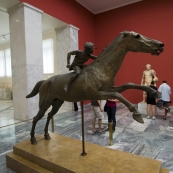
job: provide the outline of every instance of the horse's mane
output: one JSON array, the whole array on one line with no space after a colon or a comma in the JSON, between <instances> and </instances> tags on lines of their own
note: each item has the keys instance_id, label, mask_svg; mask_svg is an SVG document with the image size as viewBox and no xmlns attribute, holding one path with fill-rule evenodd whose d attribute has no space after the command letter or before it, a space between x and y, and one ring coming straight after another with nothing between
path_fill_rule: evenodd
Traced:
<instances>
[{"instance_id":1,"label":"horse's mane","mask_svg":"<svg viewBox=\"0 0 173 173\"><path fill-rule=\"evenodd\" d=\"M112 47L114 44L119 38L122 33L120 33L109 45L104 49L106 50L102 50L104 51L98 56L96 60L97 60L101 61L99 60L104 59L105 54L106 54L111 51Z\"/></svg>"}]
</instances>

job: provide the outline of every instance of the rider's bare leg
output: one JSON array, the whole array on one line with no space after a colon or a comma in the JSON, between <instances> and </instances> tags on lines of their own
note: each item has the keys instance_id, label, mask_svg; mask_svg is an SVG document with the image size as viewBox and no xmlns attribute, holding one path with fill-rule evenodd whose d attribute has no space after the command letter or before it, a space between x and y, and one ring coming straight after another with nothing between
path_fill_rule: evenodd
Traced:
<instances>
[{"instance_id":1,"label":"rider's bare leg","mask_svg":"<svg viewBox=\"0 0 173 173\"><path fill-rule=\"evenodd\" d=\"M68 89L68 88L73 81L77 78L79 74L75 73L75 75L74 73L68 83L64 85L64 89L67 93Z\"/></svg>"},{"instance_id":2,"label":"rider's bare leg","mask_svg":"<svg viewBox=\"0 0 173 173\"><path fill-rule=\"evenodd\" d=\"M64 85L64 89L67 93L69 87L72 82L73 84L73 82L79 75L81 71L81 68L78 66L74 66L73 69L74 69L74 73L68 83Z\"/></svg>"}]
</instances>

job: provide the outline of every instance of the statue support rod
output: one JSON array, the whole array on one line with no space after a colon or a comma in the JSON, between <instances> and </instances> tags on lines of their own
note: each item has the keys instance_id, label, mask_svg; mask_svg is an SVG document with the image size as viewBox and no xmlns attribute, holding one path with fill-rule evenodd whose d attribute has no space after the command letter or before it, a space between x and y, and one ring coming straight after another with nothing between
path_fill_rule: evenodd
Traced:
<instances>
[{"instance_id":1,"label":"statue support rod","mask_svg":"<svg viewBox=\"0 0 173 173\"><path fill-rule=\"evenodd\" d=\"M52 128L52 132L54 132L54 118L52 116L51 120Z\"/></svg>"},{"instance_id":2,"label":"statue support rod","mask_svg":"<svg viewBox=\"0 0 173 173\"><path fill-rule=\"evenodd\" d=\"M110 122L109 125L109 132L110 146L114 145L113 144L113 140L112 127L112 122Z\"/></svg>"},{"instance_id":3,"label":"statue support rod","mask_svg":"<svg viewBox=\"0 0 173 173\"><path fill-rule=\"evenodd\" d=\"M84 116L83 105L83 101L81 101L81 113L82 127L82 151L81 156L85 156L88 154L85 152L85 148L84 137Z\"/></svg>"}]
</instances>

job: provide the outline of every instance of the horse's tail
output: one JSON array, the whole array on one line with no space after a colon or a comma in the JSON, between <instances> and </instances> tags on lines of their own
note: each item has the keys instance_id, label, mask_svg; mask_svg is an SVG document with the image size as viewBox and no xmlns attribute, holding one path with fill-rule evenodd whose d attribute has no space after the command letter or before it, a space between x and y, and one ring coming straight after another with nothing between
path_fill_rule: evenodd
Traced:
<instances>
[{"instance_id":1,"label":"horse's tail","mask_svg":"<svg viewBox=\"0 0 173 173\"><path fill-rule=\"evenodd\" d=\"M39 90L40 87L45 80L43 80L38 82L37 82L35 86L31 92L31 93L26 96L26 98L30 98L33 97L38 94Z\"/></svg>"}]
</instances>

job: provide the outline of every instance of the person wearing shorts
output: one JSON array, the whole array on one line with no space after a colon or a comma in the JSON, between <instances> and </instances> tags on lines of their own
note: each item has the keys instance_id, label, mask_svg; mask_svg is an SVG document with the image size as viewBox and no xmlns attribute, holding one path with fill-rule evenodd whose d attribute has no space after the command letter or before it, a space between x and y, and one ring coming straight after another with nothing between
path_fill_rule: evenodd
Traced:
<instances>
[{"instance_id":1,"label":"person wearing shorts","mask_svg":"<svg viewBox=\"0 0 173 173\"><path fill-rule=\"evenodd\" d=\"M147 100L146 98L147 106L147 117L149 120L150 116L150 110L152 110L152 119L155 120L156 119L155 116L156 102L156 98L151 98L147 92ZM157 91L157 88L153 85L155 85L155 83L153 80L150 85L151 88Z\"/></svg>"},{"instance_id":2,"label":"person wearing shorts","mask_svg":"<svg viewBox=\"0 0 173 173\"><path fill-rule=\"evenodd\" d=\"M95 128L96 118L98 119L98 128L99 126L98 134L100 135L102 132L101 128L102 122L102 116L101 112L103 112L103 108L101 104L101 101L99 100L95 100L97 101L91 101L91 104L92 108L94 115L93 113L92 125L93 131L92 129L92 134L96 134L97 132Z\"/></svg>"},{"instance_id":3,"label":"person wearing shorts","mask_svg":"<svg viewBox=\"0 0 173 173\"><path fill-rule=\"evenodd\" d=\"M165 115L163 116L163 120L166 120L167 114L170 110L169 106L170 100L171 89L169 85L168 86L166 81L162 81L164 82L159 86L158 92L161 94L161 98L160 98L157 103L157 107L164 109L165 109Z\"/></svg>"}]
</instances>

